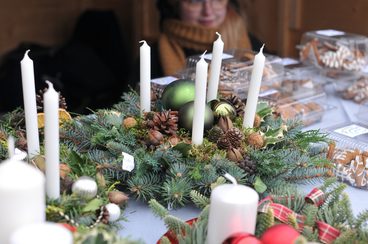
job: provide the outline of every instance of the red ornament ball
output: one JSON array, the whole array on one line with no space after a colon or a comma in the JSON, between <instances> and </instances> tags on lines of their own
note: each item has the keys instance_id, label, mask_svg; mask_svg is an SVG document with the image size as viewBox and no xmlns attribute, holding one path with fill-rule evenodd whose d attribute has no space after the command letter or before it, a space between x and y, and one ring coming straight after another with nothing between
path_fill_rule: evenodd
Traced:
<instances>
[{"instance_id":1,"label":"red ornament ball","mask_svg":"<svg viewBox=\"0 0 368 244\"><path fill-rule=\"evenodd\" d=\"M237 233L232 235L223 242L223 244L262 244L262 242L254 236L248 233Z\"/></svg>"},{"instance_id":2,"label":"red ornament ball","mask_svg":"<svg viewBox=\"0 0 368 244\"><path fill-rule=\"evenodd\" d=\"M264 232L261 238L262 244L293 244L296 239L300 236L300 233L292 227L288 225L284 224L279 224L271 227Z\"/></svg>"}]
</instances>

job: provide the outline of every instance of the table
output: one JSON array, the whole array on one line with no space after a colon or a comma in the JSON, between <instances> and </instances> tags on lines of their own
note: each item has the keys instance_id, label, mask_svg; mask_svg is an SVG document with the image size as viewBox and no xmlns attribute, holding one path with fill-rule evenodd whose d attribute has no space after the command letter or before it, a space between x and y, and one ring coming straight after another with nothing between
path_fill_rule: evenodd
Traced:
<instances>
[{"instance_id":1,"label":"table","mask_svg":"<svg viewBox=\"0 0 368 244\"><path fill-rule=\"evenodd\" d=\"M127 222L122 222L123 229L119 231L119 234L124 237L130 237L133 239L140 239L146 243L156 243L167 230L162 220L158 217L154 216L151 210L146 203L129 200L128 206L125 211L124 214L127 219ZM357 115L360 110L360 106L350 101L343 100L335 96L333 84L329 84L324 87L327 95L327 102L336 108L325 113L321 122L312 125L305 128L306 130L313 129L327 128L333 126L346 122L358 120ZM352 205L354 216L368 207L364 204L368 203L368 191L362 190L348 186L345 192L349 195ZM200 210L194 206L187 206L187 207L175 210L171 210L170 213L184 220L187 220L198 216ZM314 185L300 185L300 189L307 193L313 189Z\"/></svg>"}]
</instances>

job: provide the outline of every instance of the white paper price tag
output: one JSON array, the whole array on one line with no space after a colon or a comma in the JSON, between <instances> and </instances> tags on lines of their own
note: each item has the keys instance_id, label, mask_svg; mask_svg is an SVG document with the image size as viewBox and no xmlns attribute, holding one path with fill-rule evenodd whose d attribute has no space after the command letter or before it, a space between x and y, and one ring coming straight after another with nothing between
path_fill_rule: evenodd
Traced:
<instances>
[{"instance_id":1,"label":"white paper price tag","mask_svg":"<svg viewBox=\"0 0 368 244\"><path fill-rule=\"evenodd\" d=\"M322 30L316 31L317 34L327 36L338 36L345 35L345 32L331 29L326 29L328 30Z\"/></svg>"},{"instance_id":2,"label":"white paper price tag","mask_svg":"<svg viewBox=\"0 0 368 244\"><path fill-rule=\"evenodd\" d=\"M134 161L134 157L131 155L127 153L123 152L122 151L123 158L122 169L130 172L134 169L135 166Z\"/></svg>"},{"instance_id":3,"label":"white paper price tag","mask_svg":"<svg viewBox=\"0 0 368 244\"><path fill-rule=\"evenodd\" d=\"M364 127L355 124L351 124L351 125L333 130L337 133L353 138L360 135L368 133L368 129Z\"/></svg>"},{"instance_id":4,"label":"white paper price tag","mask_svg":"<svg viewBox=\"0 0 368 244\"><path fill-rule=\"evenodd\" d=\"M178 79L177 77L171 76L167 76L165 77L158 78L156 79L152 79L151 82L159 85L167 85L174 81Z\"/></svg>"}]
</instances>

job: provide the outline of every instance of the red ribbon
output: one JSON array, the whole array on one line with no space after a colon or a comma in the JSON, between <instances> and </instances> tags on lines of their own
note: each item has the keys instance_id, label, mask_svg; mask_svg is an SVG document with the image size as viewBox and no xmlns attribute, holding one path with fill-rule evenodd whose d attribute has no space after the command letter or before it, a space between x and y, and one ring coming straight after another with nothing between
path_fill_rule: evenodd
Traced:
<instances>
[{"instance_id":1,"label":"red ribbon","mask_svg":"<svg viewBox=\"0 0 368 244\"><path fill-rule=\"evenodd\" d=\"M293 214L296 218L298 223L298 231L302 231L304 227L305 216L296 213L292 210L281 204L275 203L274 204L273 199L283 199L286 197L281 197L267 196L266 198L262 199L259 203L258 211L261 212L266 213L269 208L273 210L275 218L284 223L289 223L289 216ZM339 230L326 223L321 221L317 221L316 224L317 224L319 239L324 243L328 244L333 242L340 234ZM323 204L325 197L323 191L315 187L305 198L306 202L314 204L319 207Z\"/></svg>"}]
</instances>

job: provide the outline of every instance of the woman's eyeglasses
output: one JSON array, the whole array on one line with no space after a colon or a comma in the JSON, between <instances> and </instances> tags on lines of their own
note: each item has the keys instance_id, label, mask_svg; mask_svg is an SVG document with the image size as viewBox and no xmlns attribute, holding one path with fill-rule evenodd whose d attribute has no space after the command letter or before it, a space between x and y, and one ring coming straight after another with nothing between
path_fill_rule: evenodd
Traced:
<instances>
[{"instance_id":1,"label":"woman's eyeglasses","mask_svg":"<svg viewBox=\"0 0 368 244\"><path fill-rule=\"evenodd\" d=\"M202 9L204 3L209 2L211 6L214 10L222 9L227 5L228 1L229 0L182 0L190 10L194 10L193 11Z\"/></svg>"}]
</instances>

